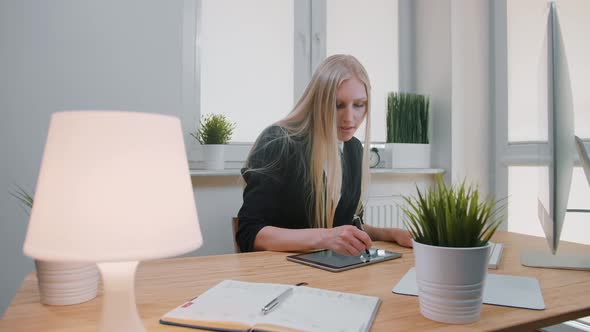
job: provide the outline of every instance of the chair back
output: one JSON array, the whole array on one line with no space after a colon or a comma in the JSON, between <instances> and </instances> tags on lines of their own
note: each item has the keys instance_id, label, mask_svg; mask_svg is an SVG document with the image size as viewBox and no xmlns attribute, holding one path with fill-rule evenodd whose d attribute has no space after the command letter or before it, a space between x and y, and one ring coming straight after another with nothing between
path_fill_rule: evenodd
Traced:
<instances>
[{"instance_id":1,"label":"chair back","mask_svg":"<svg viewBox=\"0 0 590 332\"><path fill-rule=\"evenodd\" d=\"M233 217L232 220L232 230L234 247L235 253L239 253L241 252L236 240L236 235L238 228L238 220L240 220L236 217Z\"/></svg>"}]
</instances>

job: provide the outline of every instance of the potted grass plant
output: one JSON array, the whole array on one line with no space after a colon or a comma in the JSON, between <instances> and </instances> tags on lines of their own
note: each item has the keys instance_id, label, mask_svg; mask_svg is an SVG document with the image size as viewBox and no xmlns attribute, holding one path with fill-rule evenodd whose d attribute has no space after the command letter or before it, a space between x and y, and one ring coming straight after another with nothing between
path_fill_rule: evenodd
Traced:
<instances>
[{"instance_id":1,"label":"potted grass plant","mask_svg":"<svg viewBox=\"0 0 590 332\"><path fill-rule=\"evenodd\" d=\"M387 138L386 146L387 156L387 164L393 168L430 168L429 120L429 109L430 105L429 98L423 95L411 93L399 92L391 92L388 94L386 120Z\"/></svg>"},{"instance_id":2,"label":"potted grass plant","mask_svg":"<svg viewBox=\"0 0 590 332\"><path fill-rule=\"evenodd\" d=\"M37 260L35 260L35 266L41 303L49 305L70 305L82 303L94 299L97 295L98 287L100 276L97 266L93 263L77 263ZM10 194L20 202L22 207L29 216L34 203L33 196L21 187L17 186L15 190Z\"/></svg>"},{"instance_id":3,"label":"potted grass plant","mask_svg":"<svg viewBox=\"0 0 590 332\"><path fill-rule=\"evenodd\" d=\"M417 196L403 197L407 205L401 208L405 216L404 223L413 237L416 277L421 314L427 318L445 323L466 324L479 320L490 251L491 246L488 242L504 219L505 202L496 200L489 196L482 199L477 187L467 185L463 182L457 186L448 186L442 181L442 176L437 176L436 186L423 193L418 189Z\"/></svg>"},{"instance_id":4,"label":"potted grass plant","mask_svg":"<svg viewBox=\"0 0 590 332\"><path fill-rule=\"evenodd\" d=\"M202 145L203 151L203 158L205 169L214 170L224 169L224 154L225 146L231 139L235 127L235 123L230 122L226 116L221 114L209 114L203 116L201 120L198 128L195 132L190 134Z\"/></svg>"}]
</instances>

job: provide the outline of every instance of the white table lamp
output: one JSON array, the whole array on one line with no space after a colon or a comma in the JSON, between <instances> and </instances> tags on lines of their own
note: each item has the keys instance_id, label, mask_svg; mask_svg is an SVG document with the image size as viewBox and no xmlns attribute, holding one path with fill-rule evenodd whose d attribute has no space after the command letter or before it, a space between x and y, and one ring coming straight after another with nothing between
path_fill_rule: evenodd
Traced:
<instances>
[{"instance_id":1,"label":"white table lamp","mask_svg":"<svg viewBox=\"0 0 590 332\"><path fill-rule=\"evenodd\" d=\"M24 254L38 259L52 261L96 262L102 274L104 290L103 308L98 331L145 331L137 311L134 292L135 271L139 261L178 255L200 248L202 241L180 122L178 118L164 115L113 111L72 111L52 114L44 155L36 189L35 200L24 245Z\"/></svg>"}]
</instances>

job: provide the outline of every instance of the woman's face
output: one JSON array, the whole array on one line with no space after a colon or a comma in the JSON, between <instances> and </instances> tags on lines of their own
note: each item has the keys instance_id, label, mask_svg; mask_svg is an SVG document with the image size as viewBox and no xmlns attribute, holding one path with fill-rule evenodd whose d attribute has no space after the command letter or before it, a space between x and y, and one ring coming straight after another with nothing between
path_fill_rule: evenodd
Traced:
<instances>
[{"instance_id":1,"label":"woman's face","mask_svg":"<svg viewBox=\"0 0 590 332\"><path fill-rule=\"evenodd\" d=\"M367 96L364 84L356 78L351 78L342 82L336 92L336 104L338 140L344 142L345 142L351 139L362 122L366 113Z\"/></svg>"}]
</instances>

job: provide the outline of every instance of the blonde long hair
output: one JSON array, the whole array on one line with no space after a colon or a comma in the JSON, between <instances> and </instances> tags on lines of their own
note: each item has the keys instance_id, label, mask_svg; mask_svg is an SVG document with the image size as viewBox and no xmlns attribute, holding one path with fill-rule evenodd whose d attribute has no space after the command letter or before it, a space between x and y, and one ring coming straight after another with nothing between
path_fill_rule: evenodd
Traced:
<instances>
[{"instance_id":1,"label":"blonde long hair","mask_svg":"<svg viewBox=\"0 0 590 332\"><path fill-rule=\"evenodd\" d=\"M350 55L332 55L324 60L318 67L306 89L292 111L284 118L275 124L285 129L287 140L279 140L286 143L295 137L305 140L307 148L302 173L307 185L311 185L309 208L308 214L312 219L312 226L317 228L322 227L333 227L335 212L340 196L342 184L342 167L338 144L336 106L336 93L339 86L346 80L353 78L357 79L364 84L367 96L367 100L365 116L365 138L362 161L361 196L357 209L357 213L366 199L369 177L368 168L368 149L370 142L370 84L367 72L357 59ZM259 139L255 144L248 159L258 149L261 143ZM283 153L288 149L282 148Z\"/></svg>"}]
</instances>

